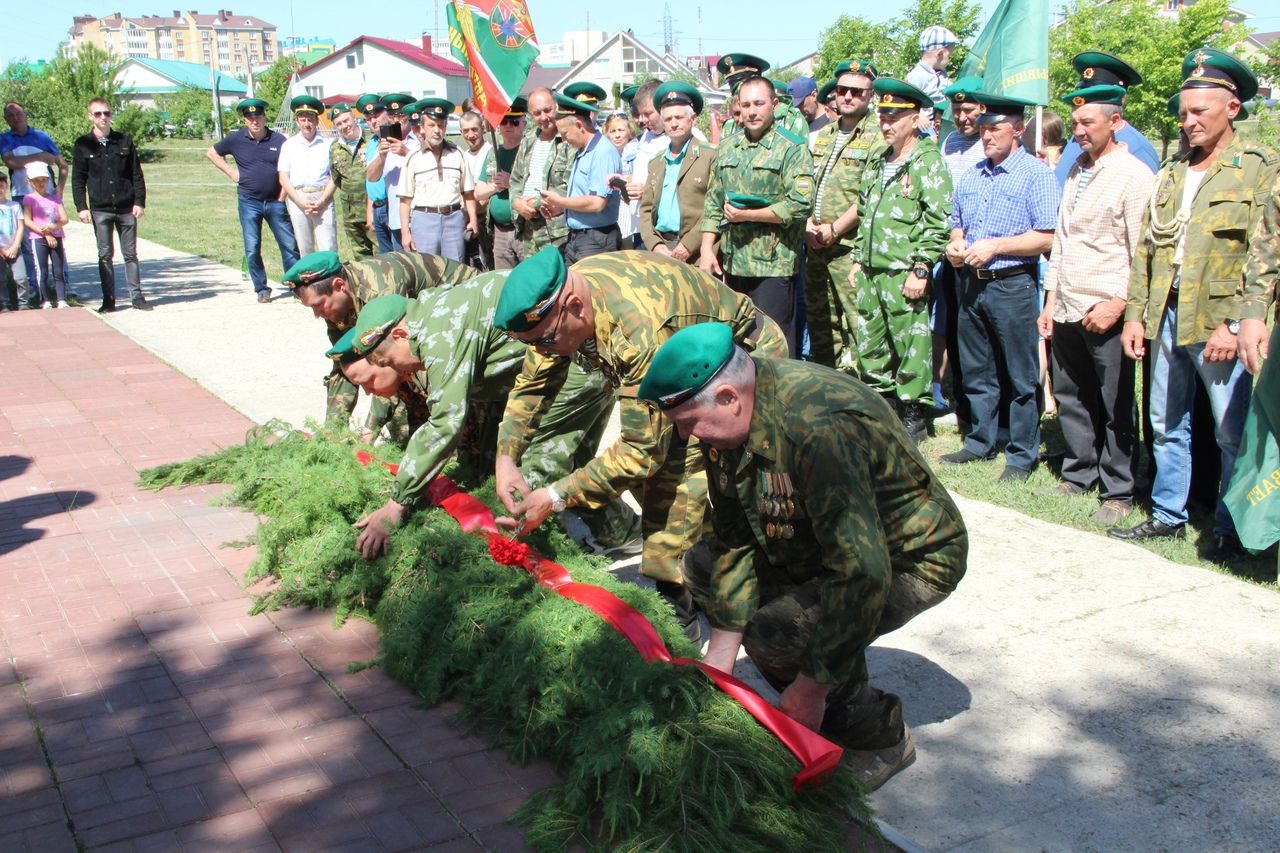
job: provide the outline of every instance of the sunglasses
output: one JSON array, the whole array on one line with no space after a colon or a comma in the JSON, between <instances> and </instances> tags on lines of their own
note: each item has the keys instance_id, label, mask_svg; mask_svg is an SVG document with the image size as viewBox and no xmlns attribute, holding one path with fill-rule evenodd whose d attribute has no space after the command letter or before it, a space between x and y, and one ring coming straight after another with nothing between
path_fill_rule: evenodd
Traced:
<instances>
[{"instance_id":1,"label":"sunglasses","mask_svg":"<svg viewBox=\"0 0 1280 853\"><path fill-rule=\"evenodd\" d=\"M523 116L516 117L512 116L508 116L501 119L500 125L507 126L514 126L519 124L525 120Z\"/></svg>"},{"instance_id":2,"label":"sunglasses","mask_svg":"<svg viewBox=\"0 0 1280 853\"><path fill-rule=\"evenodd\" d=\"M109 109L104 111L93 111L92 114L95 117L111 117L112 113Z\"/></svg>"},{"instance_id":3,"label":"sunglasses","mask_svg":"<svg viewBox=\"0 0 1280 853\"><path fill-rule=\"evenodd\" d=\"M554 325L549 334L532 340L519 338L516 333L508 331L507 335L513 340L535 347L542 347L549 348L557 342L561 326L566 312L562 309ZM539 317L539 321L558 303L558 294L539 308L531 309L530 313L534 313Z\"/></svg>"},{"instance_id":4,"label":"sunglasses","mask_svg":"<svg viewBox=\"0 0 1280 853\"><path fill-rule=\"evenodd\" d=\"M861 97L867 95L869 91L869 87L852 87L837 85L834 90L836 94L841 96L848 95L852 95L856 97Z\"/></svg>"}]
</instances>

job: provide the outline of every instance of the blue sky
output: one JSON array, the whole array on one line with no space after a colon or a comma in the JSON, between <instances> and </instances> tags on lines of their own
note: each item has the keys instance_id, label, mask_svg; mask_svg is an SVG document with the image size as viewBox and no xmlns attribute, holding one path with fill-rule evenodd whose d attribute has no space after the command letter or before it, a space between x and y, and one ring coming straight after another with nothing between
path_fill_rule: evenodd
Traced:
<instances>
[{"instance_id":1,"label":"blue sky","mask_svg":"<svg viewBox=\"0 0 1280 853\"><path fill-rule=\"evenodd\" d=\"M103 6L94 6L91 0L36 0L18 3L22 13L7 15L0 39L0 65L19 59L50 58L59 42L66 39L74 15L87 13L102 16L117 11L130 15L170 13L174 8L195 8L207 14L229 6L235 12L257 16L276 24L280 36L297 35L334 38L340 45L361 34L416 40L422 31L444 30L444 3L431 0L409 4L355 3L345 0L219 0L217 5L205 0L203 5L175 0L96 0ZM784 12L774 12L765 24L742 9L769 7L733 0L669 0L682 54L697 54L700 37L703 53L711 54L743 49L775 62L788 62L816 49L819 34L840 14L839 6L826 0L785 0ZM663 4L579 3L568 0L530 0L531 12L540 41L557 42L566 30L631 28L642 41L659 50L663 43ZM1273 0L1239 0L1233 5L1259 16L1250 23L1256 31L1280 30L1280 11ZM882 0L873 4L848 4L845 9L876 19L895 16L908 0ZM994 9L999 0L981 0L985 16Z\"/></svg>"}]
</instances>

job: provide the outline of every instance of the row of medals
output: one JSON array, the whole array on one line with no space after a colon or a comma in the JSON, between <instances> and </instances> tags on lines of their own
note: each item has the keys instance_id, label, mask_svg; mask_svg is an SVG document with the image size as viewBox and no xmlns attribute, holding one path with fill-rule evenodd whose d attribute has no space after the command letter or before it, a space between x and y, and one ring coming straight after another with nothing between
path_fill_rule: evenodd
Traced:
<instances>
[{"instance_id":1,"label":"row of medals","mask_svg":"<svg viewBox=\"0 0 1280 853\"><path fill-rule=\"evenodd\" d=\"M796 513L796 504L794 498L794 489L788 475L763 472L760 475L761 493L757 499L758 511L765 521L764 529L768 538L792 539L795 534L795 527L787 519L792 519ZM720 492L728 494L728 474L720 460L720 454L714 447L707 450L709 460L715 465L717 482Z\"/></svg>"}]
</instances>

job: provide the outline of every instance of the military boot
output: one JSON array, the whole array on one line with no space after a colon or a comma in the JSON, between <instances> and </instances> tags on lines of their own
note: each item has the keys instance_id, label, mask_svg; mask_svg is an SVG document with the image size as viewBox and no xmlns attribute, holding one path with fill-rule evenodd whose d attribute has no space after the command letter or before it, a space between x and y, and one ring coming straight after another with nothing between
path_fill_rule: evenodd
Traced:
<instances>
[{"instance_id":1,"label":"military boot","mask_svg":"<svg viewBox=\"0 0 1280 853\"><path fill-rule=\"evenodd\" d=\"M914 443L918 444L928 435L928 418L925 405L917 402L904 402L900 401L898 405L899 416L908 435Z\"/></svg>"}]
</instances>

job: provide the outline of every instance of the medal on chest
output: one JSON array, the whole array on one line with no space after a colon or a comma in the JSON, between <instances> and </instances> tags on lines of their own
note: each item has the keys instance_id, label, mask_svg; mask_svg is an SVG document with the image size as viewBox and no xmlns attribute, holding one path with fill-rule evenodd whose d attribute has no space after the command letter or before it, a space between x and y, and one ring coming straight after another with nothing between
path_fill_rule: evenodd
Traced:
<instances>
[{"instance_id":1,"label":"medal on chest","mask_svg":"<svg viewBox=\"0 0 1280 853\"><path fill-rule=\"evenodd\" d=\"M790 521L796 513L795 491L789 475L785 473L761 472L759 476L757 507L766 536L771 539L777 538L786 539L793 538L795 531Z\"/></svg>"}]
</instances>

